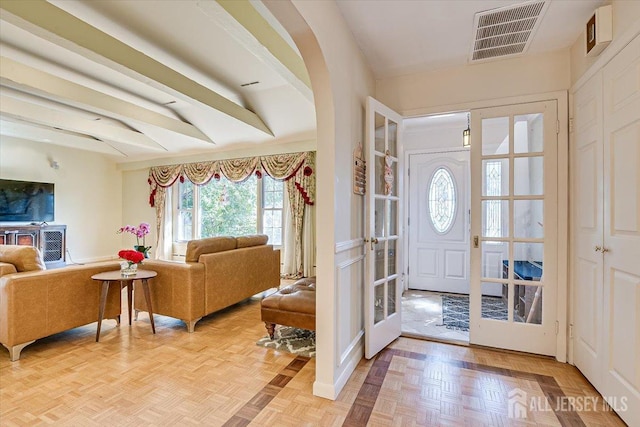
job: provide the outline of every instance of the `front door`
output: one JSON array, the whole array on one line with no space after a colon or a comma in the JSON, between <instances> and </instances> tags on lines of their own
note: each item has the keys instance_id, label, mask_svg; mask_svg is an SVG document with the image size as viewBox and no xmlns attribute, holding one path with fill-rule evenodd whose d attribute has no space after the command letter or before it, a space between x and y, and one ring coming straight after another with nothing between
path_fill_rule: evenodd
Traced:
<instances>
[{"instance_id":1,"label":"front door","mask_svg":"<svg viewBox=\"0 0 640 427\"><path fill-rule=\"evenodd\" d=\"M557 109L555 100L476 110L472 110L471 143L472 209L471 289L470 306L470 343L547 355L556 355L557 253ZM501 297L493 297L497 292Z\"/></svg>"},{"instance_id":2,"label":"front door","mask_svg":"<svg viewBox=\"0 0 640 427\"><path fill-rule=\"evenodd\" d=\"M469 150L459 150L447 152L413 154L409 155L409 252L408 287L412 289L469 294L469 191L468 186Z\"/></svg>"},{"instance_id":3,"label":"front door","mask_svg":"<svg viewBox=\"0 0 640 427\"><path fill-rule=\"evenodd\" d=\"M366 116L366 171L366 217L367 237L365 241L366 267L365 298L365 356L370 359L401 334L401 295L403 287L402 280L402 230L401 226L402 214L402 174L401 153L402 117L374 99L369 97L367 101Z\"/></svg>"}]
</instances>

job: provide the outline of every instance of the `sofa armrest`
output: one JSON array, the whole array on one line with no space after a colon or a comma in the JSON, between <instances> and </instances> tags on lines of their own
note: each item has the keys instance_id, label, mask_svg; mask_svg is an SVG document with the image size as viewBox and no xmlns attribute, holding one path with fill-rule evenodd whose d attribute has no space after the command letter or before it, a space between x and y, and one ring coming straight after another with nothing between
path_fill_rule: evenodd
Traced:
<instances>
[{"instance_id":1,"label":"sofa armrest","mask_svg":"<svg viewBox=\"0 0 640 427\"><path fill-rule=\"evenodd\" d=\"M69 266L59 269L23 272L7 275L0 278L0 342L9 347L97 321L100 296L100 283L90 278L93 274L120 269L118 262L106 262L76 266ZM104 318L114 318L120 314L120 291L118 286L110 286Z\"/></svg>"},{"instance_id":2,"label":"sofa armrest","mask_svg":"<svg viewBox=\"0 0 640 427\"><path fill-rule=\"evenodd\" d=\"M8 274L16 273L17 271L14 265L9 263L1 262L0 263L0 277L1 277Z\"/></svg>"},{"instance_id":3,"label":"sofa armrest","mask_svg":"<svg viewBox=\"0 0 640 427\"><path fill-rule=\"evenodd\" d=\"M157 272L157 276L149 280L149 286L153 310L155 314L170 316L188 322L196 320L205 315L204 310L204 266L196 262L190 262L186 263L173 261L155 260L145 260L140 268ZM142 292L136 292L134 297L135 310L140 311L147 311L146 301Z\"/></svg>"}]
</instances>

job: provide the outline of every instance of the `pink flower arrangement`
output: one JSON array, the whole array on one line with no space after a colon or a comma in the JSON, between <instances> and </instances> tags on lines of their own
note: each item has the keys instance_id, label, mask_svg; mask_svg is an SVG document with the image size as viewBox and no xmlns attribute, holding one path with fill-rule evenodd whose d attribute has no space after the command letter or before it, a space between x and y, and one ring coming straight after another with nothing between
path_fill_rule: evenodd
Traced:
<instances>
[{"instance_id":1,"label":"pink flower arrangement","mask_svg":"<svg viewBox=\"0 0 640 427\"><path fill-rule=\"evenodd\" d=\"M150 224L145 222L141 222L139 226L136 227L129 225L122 227L116 232L120 234L123 233L130 233L136 236L136 250L146 255L147 257L147 253L152 246L146 246L145 237L150 231ZM142 239L142 244L140 243L140 239Z\"/></svg>"}]
</instances>

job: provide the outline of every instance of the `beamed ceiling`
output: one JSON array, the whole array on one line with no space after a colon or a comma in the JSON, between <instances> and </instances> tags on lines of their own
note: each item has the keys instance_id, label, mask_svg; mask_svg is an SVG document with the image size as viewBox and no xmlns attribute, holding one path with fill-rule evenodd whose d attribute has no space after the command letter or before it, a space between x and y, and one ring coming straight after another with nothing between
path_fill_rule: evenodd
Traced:
<instances>
[{"instance_id":1,"label":"beamed ceiling","mask_svg":"<svg viewBox=\"0 0 640 427\"><path fill-rule=\"evenodd\" d=\"M306 142L315 140L315 112L309 78L300 55L292 41L262 4L245 1L116 1L25 0L0 2L0 131L5 135L103 153L121 162L136 161L233 149L251 148L293 142Z\"/></svg>"}]
</instances>

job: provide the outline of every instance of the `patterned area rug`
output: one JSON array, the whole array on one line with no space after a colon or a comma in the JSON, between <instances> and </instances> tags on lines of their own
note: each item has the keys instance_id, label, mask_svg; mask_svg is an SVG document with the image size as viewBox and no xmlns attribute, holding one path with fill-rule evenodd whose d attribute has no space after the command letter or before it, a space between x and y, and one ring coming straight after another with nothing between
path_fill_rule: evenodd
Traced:
<instances>
[{"instance_id":1,"label":"patterned area rug","mask_svg":"<svg viewBox=\"0 0 640 427\"><path fill-rule=\"evenodd\" d=\"M469 330L469 297L464 295L458 296L446 295L442 295L442 302L443 324L437 326L444 326L448 329L467 331ZM501 297L494 297L482 296L482 317L500 320L508 320L508 310Z\"/></svg>"},{"instance_id":2,"label":"patterned area rug","mask_svg":"<svg viewBox=\"0 0 640 427\"><path fill-rule=\"evenodd\" d=\"M315 357L316 350L315 345L315 332L303 329L285 326L277 326L273 340L266 336L257 341L256 345L260 346L288 352L297 355L309 357Z\"/></svg>"}]
</instances>

